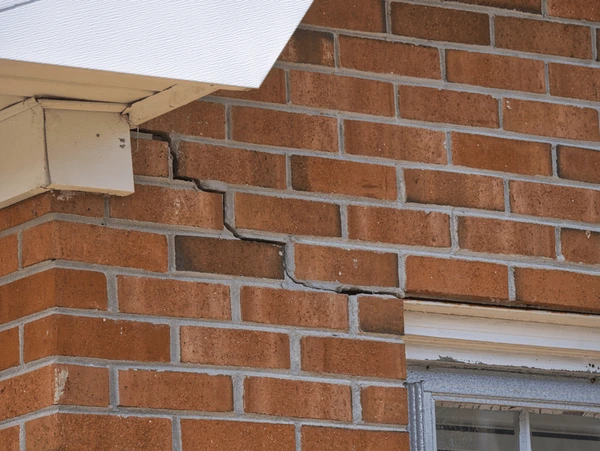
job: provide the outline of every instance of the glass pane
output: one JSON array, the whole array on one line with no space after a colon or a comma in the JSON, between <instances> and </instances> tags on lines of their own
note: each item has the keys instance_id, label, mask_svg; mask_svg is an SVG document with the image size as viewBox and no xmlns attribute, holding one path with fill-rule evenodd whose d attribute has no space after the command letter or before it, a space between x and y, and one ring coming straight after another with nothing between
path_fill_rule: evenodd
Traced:
<instances>
[{"instance_id":1,"label":"glass pane","mask_svg":"<svg viewBox=\"0 0 600 451\"><path fill-rule=\"evenodd\" d=\"M488 410L482 410L481 406L471 409L438 406L436 410L437 445L438 451L516 451L518 446L517 436L515 430L516 412L512 411Z\"/></svg>"},{"instance_id":2,"label":"glass pane","mask_svg":"<svg viewBox=\"0 0 600 451\"><path fill-rule=\"evenodd\" d=\"M596 418L583 416L582 412L566 412L561 414L530 414L530 418L532 434L532 451L596 451L600 450L600 419Z\"/></svg>"}]
</instances>

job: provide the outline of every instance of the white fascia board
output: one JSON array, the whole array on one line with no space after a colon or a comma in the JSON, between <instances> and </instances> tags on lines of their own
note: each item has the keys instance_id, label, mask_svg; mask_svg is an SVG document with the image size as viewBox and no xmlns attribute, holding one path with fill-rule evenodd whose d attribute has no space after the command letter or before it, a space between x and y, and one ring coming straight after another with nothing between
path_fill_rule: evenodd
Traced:
<instances>
[{"instance_id":1,"label":"white fascia board","mask_svg":"<svg viewBox=\"0 0 600 451\"><path fill-rule=\"evenodd\" d=\"M508 368L589 373L600 373L600 317L576 314L474 306L465 304L455 304L419 301L405 301L405 337L407 360L414 362L432 362L459 365L494 366Z\"/></svg>"},{"instance_id":2,"label":"white fascia board","mask_svg":"<svg viewBox=\"0 0 600 451\"><path fill-rule=\"evenodd\" d=\"M6 1L7 9L0 9L0 59L164 78L187 82L254 88L259 87L311 4L312 0L142 0L135 1L113 0L92 1L70 0L39 0L30 2ZM10 3L23 3L15 6Z\"/></svg>"}]
</instances>

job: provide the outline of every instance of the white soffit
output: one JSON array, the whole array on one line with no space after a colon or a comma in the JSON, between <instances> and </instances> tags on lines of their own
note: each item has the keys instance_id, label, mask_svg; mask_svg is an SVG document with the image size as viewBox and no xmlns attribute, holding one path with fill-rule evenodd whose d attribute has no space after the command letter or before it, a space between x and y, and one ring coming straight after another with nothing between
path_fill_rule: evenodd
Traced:
<instances>
[{"instance_id":1,"label":"white soffit","mask_svg":"<svg viewBox=\"0 0 600 451\"><path fill-rule=\"evenodd\" d=\"M464 304L417 301L405 301L405 337L407 360L414 362L446 363L452 365L484 365L532 370L600 373L600 317L588 315L528 310L476 306Z\"/></svg>"}]
</instances>

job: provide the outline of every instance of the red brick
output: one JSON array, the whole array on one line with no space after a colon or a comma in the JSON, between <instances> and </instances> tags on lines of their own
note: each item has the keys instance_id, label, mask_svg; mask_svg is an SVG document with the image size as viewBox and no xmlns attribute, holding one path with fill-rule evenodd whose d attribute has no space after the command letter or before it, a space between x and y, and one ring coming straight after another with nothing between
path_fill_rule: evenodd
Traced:
<instances>
[{"instance_id":1,"label":"red brick","mask_svg":"<svg viewBox=\"0 0 600 451\"><path fill-rule=\"evenodd\" d=\"M498 254L506 254L555 258L555 236L554 227L529 223L518 222L487 218L459 217L458 226L459 245L463 249L479 252Z\"/></svg>"},{"instance_id":2,"label":"red brick","mask_svg":"<svg viewBox=\"0 0 600 451\"><path fill-rule=\"evenodd\" d=\"M358 300L359 314L359 326L361 331L369 333L400 335L404 334L404 316L403 301L398 299L372 296L360 296Z\"/></svg>"},{"instance_id":3,"label":"red brick","mask_svg":"<svg viewBox=\"0 0 600 451\"><path fill-rule=\"evenodd\" d=\"M197 227L219 230L223 229L223 194L203 192L195 190L173 189L155 186L141 185L136 185L134 195L119 198L115 197L111 198L110 216L115 218L175 225Z\"/></svg>"},{"instance_id":4,"label":"red brick","mask_svg":"<svg viewBox=\"0 0 600 451\"><path fill-rule=\"evenodd\" d=\"M471 44L490 45L489 15L485 14L430 6L399 3L392 3L392 34L412 37L435 41L445 41Z\"/></svg>"},{"instance_id":5,"label":"red brick","mask_svg":"<svg viewBox=\"0 0 600 451\"><path fill-rule=\"evenodd\" d=\"M515 268L516 299L526 305L538 308L561 310L569 310L596 313L600 312L600 304L597 299L600 292L600 277L596 276L563 271L522 268Z\"/></svg>"},{"instance_id":6,"label":"red brick","mask_svg":"<svg viewBox=\"0 0 600 451\"><path fill-rule=\"evenodd\" d=\"M118 291L119 311L127 313L186 318L199 318L227 320L231 319L231 312L229 287L225 285L164 279L157 279L127 276L118 276Z\"/></svg>"},{"instance_id":7,"label":"red brick","mask_svg":"<svg viewBox=\"0 0 600 451\"><path fill-rule=\"evenodd\" d=\"M24 357L27 362L50 356L83 357L105 359L165 362L170 361L170 337L169 326L102 318L81 317L61 315L52 315L25 325L24 344L25 342Z\"/></svg>"},{"instance_id":8,"label":"red brick","mask_svg":"<svg viewBox=\"0 0 600 451\"><path fill-rule=\"evenodd\" d=\"M523 11L524 12L537 13L541 13L541 0L443 0L446 1L457 1L461 3L473 4L491 7Z\"/></svg>"},{"instance_id":9,"label":"red brick","mask_svg":"<svg viewBox=\"0 0 600 451\"><path fill-rule=\"evenodd\" d=\"M84 216L100 217L104 217L104 197L96 194L69 192L65 193L57 192L48 192L25 200L4 208L0 217L0 231L5 230L50 213L61 213Z\"/></svg>"},{"instance_id":10,"label":"red brick","mask_svg":"<svg viewBox=\"0 0 600 451\"><path fill-rule=\"evenodd\" d=\"M232 107L232 136L234 140L279 147L285 147L334 152L338 152L337 122L335 118L320 116L244 107Z\"/></svg>"},{"instance_id":11,"label":"red brick","mask_svg":"<svg viewBox=\"0 0 600 451\"><path fill-rule=\"evenodd\" d=\"M28 266L48 260L68 260L95 264L138 268L152 271L163 272L168 269L167 242L165 236L149 233L109 228L102 226L56 221L52 221L27 230L23 234L23 266Z\"/></svg>"},{"instance_id":12,"label":"red brick","mask_svg":"<svg viewBox=\"0 0 600 451\"><path fill-rule=\"evenodd\" d=\"M600 233L588 231L567 229L562 229L561 233L562 253L566 260L578 263L595 264L600 264Z\"/></svg>"},{"instance_id":13,"label":"red brick","mask_svg":"<svg viewBox=\"0 0 600 451\"><path fill-rule=\"evenodd\" d=\"M132 152L133 168L134 174L138 175L158 177L168 177L169 173L169 146L168 142L148 139L137 139L133 138L131 144Z\"/></svg>"},{"instance_id":14,"label":"red brick","mask_svg":"<svg viewBox=\"0 0 600 451\"><path fill-rule=\"evenodd\" d=\"M242 319L249 322L316 328L348 330L348 300L346 295L322 292L283 290L263 287L246 286L241 288L241 307Z\"/></svg>"},{"instance_id":15,"label":"red brick","mask_svg":"<svg viewBox=\"0 0 600 451\"><path fill-rule=\"evenodd\" d=\"M348 209L348 231L350 239L406 245L445 247L450 247L450 237L449 216L443 213L418 211L414 210L402 210L379 207L356 206L350 205Z\"/></svg>"},{"instance_id":16,"label":"red brick","mask_svg":"<svg viewBox=\"0 0 600 451\"><path fill-rule=\"evenodd\" d=\"M341 233L340 213L338 205L327 203L285 198L239 193L235 193L235 223L238 228L264 231L294 235L310 235L340 237Z\"/></svg>"},{"instance_id":17,"label":"red brick","mask_svg":"<svg viewBox=\"0 0 600 451\"><path fill-rule=\"evenodd\" d=\"M250 450L257 451L286 451L295 450L295 432L294 425L288 424L255 423L238 421L206 420L181 419L183 451L197 451L199 444L202 444L202 451L246 451Z\"/></svg>"},{"instance_id":18,"label":"red brick","mask_svg":"<svg viewBox=\"0 0 600 451\"><path fill-rule=\"evenodd\" d=\"M408 433L404 432L333 428L310 426L303 426L301 430L302 432L302 451L346 451L350 450L371 451L409 451L410 447Z\"/></svg>"},{"instance_id":19,"label":"red brick","mask_svg":"<svg viewBox=\"0 0 600 451\"><path fill-rule=\"evenodd\" d=\"M18 239L16 234L0 238L0 276L2 276L18 271L19 267L18 248Z\"/></svg>"},{"instance_id":20,"label":"red brick","mask_svg":"<svg viewBox=\"0 0 600 451\"><path fill-rule=\"evenodd\" d=\"M278 279L283 279L284 275L283 264L283 246L270 243L187 236L175 236L176 264L177 270L182 271L223 274L238 276Z\"/></svg>"},{"instance_id":21,"label":"red brick","mask_svg":"<svg viewBox=\"0 0 600 451\"><path fill-rule=\"evenodd\" d=\"M403 118L431 122L439 122L478 127L499 128L498 110L498 101L489 95L443 90L434 88L410 86L399 86L399 98L400 116Z\"/></svg>"},{"instance_id":22,"label":"red brick","mask_svg":"<svg viewBox=\"0 0 600 451\"><path fill-rule=\"evenodd\" d=\"M297 105L336 110L341 110L366 114L385 116L393 116L395 112L394 91L392 83L322 73L291 70L290 77L291 102Z\"/></svg>"},{"instance_id":23,"label":"red brick","mask_svg":"<svg viewBox=\"0 0 600 451\"><path fill-rule=\"evenodd\" d=\"M595 68L554 63L549 63L550 87L550 93L555 96L595 101L594 102L600 101L600 70Z\"/></svg>"},{"instance_id":24,"label":"red brick","mask_svg":"<svg viewBox=\"0 0 600 451\"><path fill-rule=\"evenodd\" d=\"M20 426L14 426L4 429L0 430L0 443L2 443L5 448L5 451L20 451Z\"/></svg>"},{"instance_id":25,"label":"red brick","mask_svg":"<svg viewBox=\"0 0 600 451\"><path fill-rule=\"evenodd\" d=\"M176 109L140 125L140 129L153 131L168 134L172 133L221 139L225 138L225 109L224 105L202 101L196 101L184 106Z\"/></svg>"},{"instance_id":26,"label":"red brick","mask_svg":"<svg viewBox=\"0 0 600 451\"><path fill-rule=\"evenodd\" d=\"M546 54L577 58L590 59L592 55L591 32L589 28L582 26L504 16L498 16L494 17L495 25L495 42L497 47L523 51L525 52Z\"/></svg>"},{"instance_id":27,"label":"red brick","mask_svg":"<svg viewBox=\"0 0 600 451\"><path fill-rule=\"evenodd\" d=\"M472 261L466 261L425 257L409 256L406 260L406 291L408 295L414 295L431 298L476 301L495 301L508 299L508 270L506 266L496 264Z\"/></svg>"},{"instance_id":28,"label":"red brick","mask_svg":"<svg viewBox=\"0 0 600 451\"><path fill-rule=\"evenodd\" d=\"M297 29L279 57L279 60L289 62L329 66L334 67L334 42L333 35L330 33L307 30Z\"/></svg>"},{"instance_id":29,"label":"red brick","mask_svg":"<svg viewBox=\"0 0 600 451\"><path fill-rule=\"evenodd\" d=\"M404 425L408 424L408 412L407 389L398 387L385 387L372 386L361 389L361 395L362 415L363 421L370 423L379 423L400 425Z\"/></svg>"},{"instance_id":30,"label":"red brick","mask_svg":"<svg viewBox=\"0 0 600 451\"><path fill-rule=\"evenodd\" d=\"M578 148L563 146L558 146L557 150L558 156L558 173L559 177L566 179L583 181L584 182L600 184L600 152L596 150Z\"/></svg>"},{"instance_id":31,"label":"red brick","mask_svg":"<svg viewBox=\"0 0 600 451\"><path fill-rule=\"evenodd\" d=\"M286 89L285 72L281 69L275 68L271 70L262 83L260 89L253 89L246 91L220 90L214 94L221 97L274 103L286 103Z\"/></svg>"},{"instance_id":32,"label":"red brick","mask_svg":"<svg viewBox=\"0 0 600 451\"><path fill-rule=\"evenodd\" d=\"M175 173L177 177L189 178L199 180L216 180L233 184L261 186L259 187L284 189L286 185L286 165L285 156L262 152L258 152L190 142L180 142L177 154Z\"/></svg>"},{"instance_id":33,"label":"red brick","mask_svg":"<svg viewBox=\"0 0 600 451\"><path fill-rule=\"evenodd\" d=\"M109 402L108 369L102 368L95 368L70 365L51 365L0 381L0 392L2 396L0 400L0 421L19 416L55 405L72 405L106 407Z\"/></svg>"},{"instance_id":34,"label":"red brick","mask_svg":"<svg viewBox=\"0 0 600 451\"><path fill-rule=\"evenodd\" d=\"M19 332L18 327L6 330L0 332L0 349L2 349L2 353L0 353L0 371L19 365L20 361L19 346Z\"/></svg>"},{"instance_id":35,"label":"red brick","mask_svg":"<svg viewBox=\"0 0 600 451\"><path fill-rule=\"evenodd\" d=\"M383 253L354 249L350 250L337 248L295 244L295 275L298 279L333 282L355 286L379 286L394 287L398 286L397 255L392 253Z\"/></svg>"},{"instance_id":36,"label":"red brick","mask_svg":"<svg viewBox=\"0 0 600 451\"><path fill-rule=\"evenodd\" d=\"M172 450L171 420L163 418L150 418L98 415L89 415L67 414L61 413L28 421L26 425L26 451L52 451L56 450L65 451L118 451L122 450L135 451L168 451Z\"/></svg>"},{"instance_id":37,"label":"red brick","mask_svg":"<svg viewBox=\"0 0 600 451\"><path fill-rule=\"evenodd\" d=\"M504 210L504 188L502 179L494 177L447 172L412 169L405 169L404 174L406 189L406 198L407 202L444 205L459 207L474 208L500 211Z\"/></svg>"},{"instance_id":38,"label":"red brick","mask_svg":"<svg viewBox=\"0 0 600 451\"><path fill-rule=\"evenodd\" d=\"M447 155L445 147L445 136L443 132L418 128L413 128L389 124L375 123L363 121L354 121L344 120L345 146L346 153L356 155L369 156L399 160L438 164L447 164Z\"/></svg>"},{"instance_id":39,"label":"red brick","mask_svg":"<svg viewBox=\"0 0 600 451\"><path fill-rule=\"evenodd\" d=\"M451 136L452 144L452 162L456 165L488 170L528 175L537 175L548 176L552 175L552 167L551 144L522 141L517 140L453 132Z\"/></svg>"},{"instance_id":40,"label":"red brick","mask_svg":"<svg viewBox=\"0 0 600 451\"><path fill-rule=\"evenodd\" d=\"M548 15L553 16L597 22L600 22L600 7L597 3L586 0L548 0Z\"/></svg>"},{"instance_id":41,"label":"red brick","mask_svg":"<svg viewBox=\"0 0 600 451\"><path fill-rule=\"evenodd\" d=\"M66 269L55 268L25 277L0 287L0 324L16 320L53 307L106 310L108 304L106 278L103 273Z\"/></svg>"},{"instance_id":42,"label":"red brick","mask_svg":"<svg viewBox=\"0 0 600 451\"><path fill-rule=\"evenodd\" d=\"M231 376L211 375L182 372L167 372L136 370L119 371L119 406L158 409L222 412L228 412L233 410L233 392Z\"/></svg>"},{"instance_id":43,"label":"red brick","mask_svg":"<svg viewBox=\"0 0 600 451\"><path fill-rule=\"evenodd\" d=\"M333 28L339 28L373 32L384 32L385 27L384 22L384 7L381 1L377 0L315 0L303 20L303 23L328 27Z\"/></svg>"},{"instance_id":44,"label":"red brick","mask_svg":"<svg viewBox=\"0 0 600 451\"><path fill-rule=\"evenodd\" d=\"M340 50L340 65L346 68L369 72L382 73L404 76L433 79L441 79L440 60L439 51L432 47L426 47L388 41L346 36L340 36L339 40Z\"/></svg>"},{"instance_id":45,"label":"red brick","mask_svg":"<svg viewBox=\"0 0 600 451\"><path fill-rule=\"evenodd\" d=\"M352 403L350 386L313 382L285 380L269 378L249 377L244 380L244 397L245 411L248 413L297 418L324 419L339 421L352 421Z\"/></svg>"},{"instance_id":46,"label":"red brick","mask_svg":"<svg viewBox=\"0 0 600 451\"><path fill-rule=\"evenodd\" d=\"M396 172L394 167L339 160L300 156L295 155L291 157L292 179L292 185L295 190L365 197L388 200L393 200L397 199Z\"/></svg>"},{"instance_id":47,"label":"red brick","mask_svg":"<svg viewBox=\"0 0 600 451\"><path fill-rule=\"evenodd\" d=\"M512 213L593 223L600 223L600 191L578 188L517 181L510 181L510 201Z\"/></svg>"},{"instance_id":48,"label":"red brick","mask_svg":"<svg viewBox=\"0 0 600 451\"><path fill-rule=\"evenodd\" d=\"M402 379L406 377L404 344L381 342L328 337L303 337L301 341L301 350L302 370L317 373L343 374L357 376L396 379Z\"/></svg>"},{"instance_id":49,"label":"red brick","mask_svg":"<svg viewBox=\"0 0 600 451\"><path fill-rule=\"evenodd\" d=\"M527 59L455 50L446 50L447 80L450 82L481 86L485 87L539 93L546 93L544 62Z\"/></svg>"},{"instance_id":50,"label":"red brick","mask_svg":"<svg viewBox=\"0 0 600 451\"><path fill-rule=\"evenodd\" d=\"M251 367L286 369L290 367L289 340L288 336L284 334L257 331L184 326L181 330L181 362L209 365Z\"/></svg>"}]
</instances>

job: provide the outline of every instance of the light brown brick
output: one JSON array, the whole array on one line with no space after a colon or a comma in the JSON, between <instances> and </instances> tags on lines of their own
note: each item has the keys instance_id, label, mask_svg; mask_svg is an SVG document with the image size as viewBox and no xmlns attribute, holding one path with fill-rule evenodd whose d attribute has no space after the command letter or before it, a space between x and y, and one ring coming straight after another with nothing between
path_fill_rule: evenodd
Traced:
<instances>
[{"instance_id":1,"label":"light brown brick","mask_svg":"<svg viewBox=\"0 0 600 451\"><path fill-rule=\"evenodd\" d=\"M262 152L216 146L206 144L186 142L181 142L178 147L175 175L179 177L195 179L204 181L215 180L233 184L258 186L268 188L284 189L286 185L286 167L285 156Z\"/></svg>"},{"instance_id":2,"label":"light brown brick","mask_svg":"<svg viewBox=\"0 0 600 451\"><path fill-rule=\"evenodd\" d=\"M117 276L119 311L127 313L186 318L199 318L227 320L231 318L230 294L228 286L219 284L209 284L209 283L127 276Z\"/></svg>"},{"instance_id":3,"label":"light brown brick","mask_svg":"<svg viewBox=\"0 0 600 451\"><path fill-rule=\"evenodd\" d=\"M176 268L180 271L187 271L222 274L237 276L278 279L283 279L284 274L283 267L283 246L274 244L259 242L187 236L175 236Z\"/></svg>"},{"instance_id":4,"label":"light brown brick","mask_svg":"<svg viewBox=\"0 0 600 451\"><path fill-rule=\"evenodd\" d=\"M0 238L0 276L2 276L18 271L19 267L18 246L18 238L16 234Z\"/></svg>"},{"instance_id":5,"label":"light brown brick","mask_svg":"<svg viewBox=\"0 0 600 451\"><path fill-rule=\"evenodd\" d=\"M390 83L336 75L313 72L291 70L290 75L290 97L293 104L326 109L347 111L382 116L393 116L395 112L393 85Z\"/></svg>"},{"instance_id":6,"label":"light brown brick","mask_svg":"<svg viewBox=\"0 0 600 451\"><path fill-rule=\"evenodd\" d=\"M591 33L589 28L576 25L526 19L515 17L495 16L495 42L497 47L533 53L548 54L568 57L588 59L592 57Z\"/></svg>"},{"instance_id":7,"label":"light brown brick","mask_svg":"<svg viewBox=\"0 0 600 451\"><path fill-rule=\"evenodd\" d=\"M380 0L315 0L302 21L307 24L316 25L334 28L339 28L363 31L376 32L384 32L384 7Z\"/></svg>"},{"instance_id":8,"label":"light brown brick","mask_svg":"<svg viewBox=\"0 0 600 451\"><path fill-rule=\"evenodd\" d=\"M565 146L558 146L557 150L558 160L558 176L565 179L576 180L591 183L600 184L600 151L588 149L584 149Z\"/></svg>"},{"instance_id":9,"label":"light brown brick","mask_svg":"<svg viewBox=\"0 0 600 451\"><path fill-rule=\"evenodd\" d=\"M358 300L359 314L359 326L361 331L369 333L400 335L404 334L404 316L403 301L398 299L373 296L360 296Z\"/></svg>"},{"instance_id":10,"label":"light brown brick","mask_svg":"<svg viewBox=\"0 0 600 451\"><path fill-rule=\"evenodd\" d=\"M139 126L141 130L145 130L168 134L175 133L179 134L212 138L221 139L225 138L225 109L224 105L202 101L195 101L144 123Z\"/></svg>"},{"instance_id":11,"label":"light brown brick","mask_svg":"<svg viewBox=\"0 0 600 451\"><path fill-rule=\"evenodd\" d=\"M479 252L498 254L506 254L555 258L555 236L554 227L536 224L487 218L459 217L458 226L459 246L463 249Z\"/></svg>"},{"instance_id":12,"label":"light brown brick","mask_svg":"<svg viewBox=\"0 0 600 451\"><path fill-rule=\"evenodd\" d=\"M101 226L59 221L45 223L27 230L23 234L23 267L49 260L66 260L105 265L139 268L162 273L168 269L167 242L165 236L137 231L116 229Z\"/></svg>"},{"instance_id":13,"label":"light brown brick","mask_svg":"<svg viewBox=\"0 0 600 451\"><path fill-rule=\"evenodd\" d=\"M566 229L562 229L561 232L562 253L566 260L578 263L595 264L600 264L600 233L582 230Z\"/></svg>"},{"instance_id":14,"label":"light brown brick","mask_svg":"<svg viewBox=\"0 0 600 451\"><path fill-rule=\"evenodd\" d=\"M362 415L363 421L370 423L380 423L387 424L404 425L408 424L408 412L407 389L399 387L385 387L372 386L361 389L361 395Z\"/></svg>"},{"instance_id":15,"label":"light brown brick","mask_svg":"<svg viewBox=\"0 0 600 451\"><path fill-rule=\"evenodd\" d=\"M250 450L263 451L288 451L295 450L295 430L293 424L285 424L255 423L239 421L207 420L201 420L181 419L183 451L198 451L198 444L202 443L202 451L246 451Z\"/></svg>"},{"instance_id":16,"label":"light brown brick","mask_svg":"<svg viewBox=\"0 0 600 451\"><path fill-rule=\"evenodd\" d=\"M20 451L20 426L14 426L0 430L0 441L5 447L5 451Z\"/></svg>"},{"instance_id":17,"label":"light brown brick","mask_svg":"<svg viewBox=\"0 0 600 451\"><path fill-rule=\"evenodd\" d=\"M474 208L500 211L504 210L504 189L502 179L494 177L447 172L412 169L405 169L404 174L406 190L406 201L411 202L429 204L448 205L458 207Z\"/></svg>"},{"instance_id":18,"label":"light brown brick","mask_svg":"<svg viewBox=\"0 0 600 451\"><path fill-rule=\"evenodd\" d=\"M310 115L245 107L232 107L232 136L234 140L272 146L296 148L329 152L338 152L337 120L333 118L316 115Z\"/></svg>"},{"instance_id":19,"label":"light brown brick","mask_svg":"<svg viewBox=\"0 0 600 451\"><path fill-rule=\"evenodd\" d=\"M444 90L434 88L410 86L399 86L399 102L400 114L402 118L422 121L447 123L476 127L499 128L498 110L498 100L488 95Z\"/></svg>"},{"instance_id":20,"label":"light brown brick","mask_svg":"<svg viewBox=\"0 0 600 451\"><path fill-rule=\"evenodd\" d=\"M412 37L435 41L445 41L471 44L490 45L489 15L485 14L430 6L401 3L392 3L392 34Z\"/></svg>"},{"instance_id":21,"label":"light brown brick","mask_svg":"<svg viewBox=\"0 0 600 451\"><path fill-rule=\"evenodd\" d=\"M322 292L286 290L262 287L246 286L241 288L241 309L242 319L246 321L267 324L273 324L315 328L348 330L348 300L346 295Z\"/></svg>"},{"instance_id":22,"label":"light brown brick","mask_svg":"<svg viewBox=\"0 0 600 451\"><path fill-rule=\"evenodd\" d=\"M409 451L410 447L408 433L404 432L383 431L379 431L359 429L348 429L310 426L303 426L301 430L302 432L302 451L345 451L354 449L364 451Z\"/></svg>"},{"instance_id":23,"label":"light brown brick","mask_svg":"<svg viewBox=\"0 0 600 451\"><path fill-rule=\"evenodd\" d=\"M406 245L441 247L450 247L450 235L449 216L443 213L431 212L430 213L414 210L401 210L389 208L360 206L349 205L348 210L348 233L350 239Z\"/></svg>"},{"instance_id":24,"label":"light brown brick","mask_svg":"<svg viewBox=\"0 0 600 451\"><path fill-rule=\"evenodd\" d=\"M406 377L404 344L328 337L303 337L301 341L301 352L302 370L317 373L343 374L357 376L396 379L402 379Z\"/></svg>"},{"instance_id":25,"label":"light brown brick","mask_svg":"<svg viewBox=\"0 0 600 451\"><path fill-rule=\"evenodd\" d=\"M221 97L274 103L286 103L286 89L285 72L281 69L273 68L265 78L259 89L253 89L246 91L220 90L214 94Z\"/></svg>"},{"instance_id":26,"label":"light brown brick","mask_svg":"<svg viewBox=\"0 0 600 451\"><path fill-rule=\"evenodd\" d=\"M345 152L349 154L418 162L437 164L447 164L447 153L445 147L445 134L438 131L362 121L345 120L344 124L345 142Z\"/></svg>"},{"instance_id":27,"label":"light brown brick","mask_svg":"<svg viewBox=\"0 0 600 451\"><path fill-rule=\"evenodd\" d=\"M163 418L151 418L97 415L82 415L61 413L28 421L26 425L26 435L27 451L52 451L56 450L67 451L117 451L121 450L136 451L168 451L172 450L171 420Z\"/></svg>"},{"instance_id":28,"label":"light brown brick","mask_svg":"<svg viewBox=\"0 0 600 451\"><path fill-rule=\"evenodd\" d=\"M397 255L392 253L383 253L354 249L349 250L337 248L296 244L294 249L295 259L295 275L298 279L318 281L333 282L355 286L377 286L394 287L398 286L398 262Z\"/></svg>"},{"instance_id":29,"label":"light brown brick","mask_svg":"<svg viewBox=\"0 0 600 451\"><path fill-rule=\"evenodd\" d=\"M20 361L19 340L19 331L18 327L14 327L14 328L6 330L0 332L0 349L2 349L2 353L0 353L0 371L19 365Z\"/></svg>"},{"instance_id":30,"label":"light brown brick","mask_svg":"<svg viewBox=\"0 0 600 451\"><path fill-rule=\"evenodd\" d=\"M563 219L583 222L600 223L600 191L586 189L520 181L510 181L510 197L511 211L515 213L542 217Z\"/></svg>"},{"instance_id":31,"label":"light brown brick","mask_svg":"<svg viewBox=\"0 0 600 451\"><path fill-rule=\"evenodd\" d=\"M53 307L106 310L108 305L106 278L104 274L96 272L56 268L31 275L7 284L0 287L0 324L10 322Z\"/></svg>"},{"instance_id":32,"label":"light brown brick","mask_svg":"<svg viewBox=\"0 0 600 451\"><path fill-rule=\"evenodd\" d=\"M466 261L428 257L409 256L406 260L406 291L408 295L414 295L431 298L476 301L496 301L508 299L508 268L502 265L475 261Z\"/></svg>"},{"instance_id":33,"label":"light brown brick","mask_svg":"<svg viewBox=\"0 0 600 451\"><path fill-rule=\"evenodd\" d=\"M554 63L549 63L550 91L551 95L592 101L596 102L600 101L600 69L588 67Z\"/></svg>"},{"instance_id":34,"label":"light brown brick","mask_svg":"<svg viewBox=\"0 0 600 451\"><path fill-rule=\"evenodd\" d=\"M562 271L524 268L515 268L516 299L528 306L540 308L559 310L567 310L598 313L600 309L598 294L600 290L600 280L599 276Z\"/></svg>"},{"instance_id":35,"label":"light brown brick","mask_svg":"<svg viewBox=\"0 0 600 451\"><path fill-rule=\"evenodd\" d=\"M338 160L293 155L291 160L292 174L292 186L294 190L365 197L388 200L393 200L397 198L396 176L395 167Z\"/></svg>"},{"instance_id":36,"label":"light brown brick","mask_svg":"<svg viewBox=\"0 0 600 451\"><path fill-rule=\"evenodd\" d=\"M175 225L205 228L219 230L223 229L223 195L219 194L185 189L173 189L156 186L142 185L135 185L135 194L119 198L115 197L111 198L110 209L110 216L115 218Z\"/></svg>"},{"instance_id":37,"label":"light brown brick","mask_svg":"<svg viewBox=\"0 0 600 451\"><path fill-rule=\"evenodd\" d=\"M294 235L309 235L337 237L341 236L341 223L339 206L334 204L286 198L281 198L241 193L235 193L235 222L237 228L256 230Z\"/></svg>"},{"instance_id":38,"label":"light brown brick","mask_svg":"<svg viewBox=\"0 0 600 451\"><path fill-rule=\"evenodd\" d=\"M297 29L279 57L279 60L289 62L329 66L334 66L334 42L332 33L321 32L309 30Z\"/></svg>"},{"instance_id":39,"label":"light brown brick","mask_svg":"<svg viewBox=\"0 0 600 451\"><path fill-rule=\"evenodd\" d=\"M541 13L541 0L443 0L446 1L456 1L463 3L479 5L499 8L515 10L532 13Z\"/></svg>"},{"instance_id":40,"label":"light brown brick","mask_svg":"<svg viewBox=\"0 0 600 451\"><path fill-rule=\"evenodd\" d=\"M481 169L519 174L548 176L552 175L551 144L532 142L453 132L451 136L453 165L464 166Z\"/></svg>"},{"instance_id":41,"label":"light brown brick","mask_svg":"<svg viewBox=\"0 0 600 451\"><path fill-rule=\"evenodd\" d=\"M352 403L350 386L315 382L276 379L272 378L249 377L244 380L244 396L245 412L250 413L286 417L318 419L348 422L352 420Z\"/></svg>"},{"instance_id":42,"label":"light brown brick","mask_svg":"<svg viewBox=\"0 0 600 451\"><path fill-rule=\"evenodd\" d=\"M501 89L539 93L546 93L544 62L536 60L456 50L446 50L447 81L452 82Z\"/></svg>"},{"instance_id":43,"label":"light brown brick","mask_svg":"<svg viewBox=\"0 0 600 451\"><path fill-rule=\"evenodd\" d=\"M289 339L286 334L247 330L183 326L181 330L181 362L210 365L285 369L290 368Z\"/></svg>"},{"instance_id":44,"label":"light brown brick","mask_svg":"<svg viewBox=\"0 0 600 451\"><path fill-rule=\"evenodd\" d=\"M228 412L233 410L233 392L231 376L221 375L210 375L185 372L161 371L128 370L119 372L119 406L177 410Z\"/></svg>"},{"instance_id":45,"label":"light brown brick","mask_svg":"<svg viewBox=\"0 0 600 451\"><path fill-rule=\"evenodd\" d=\"M419 46L395 42L347 36L340 36L339 40L340 50L340 66L361 71L431 79L441 79L440 60L439 51L432 47Z\"/></svg>"},{"instance_id":46,"label":"light brown brick","mask_svg":"<svg viewBox=\"0 0 600 451\"><path fill-rule=\"evenodd\" d=\"M169 173L169 144L165 141L146 139L137 139L133 138L131 144L132 151L133 169L135 175L151 176L156 177L168 177Z\"/></svg>"},{"instance_id":47,"label":"light brown brick","mask_svg":"<svg viewBox=\"0 0 600 451\"><path fill-rule=\"evenodd\" d=\"M595 2L584 0L548 0L548 15L553 16L597 22L600 22L600 6Z\"/></svg>"},{"instance_id":48,"label":"light brown brick","mask_svg":"<svg viewBox=\"0 0 600 451\"><path fill-rule=\"evenodd\" d=\"M50 356L84 357L117 360L126 360L164 362L170 361L170 337L169 326L111 319L60 315L52 315L25 325L24 340L24 357L27 362Z\"/></svg>"}]
</instances>

